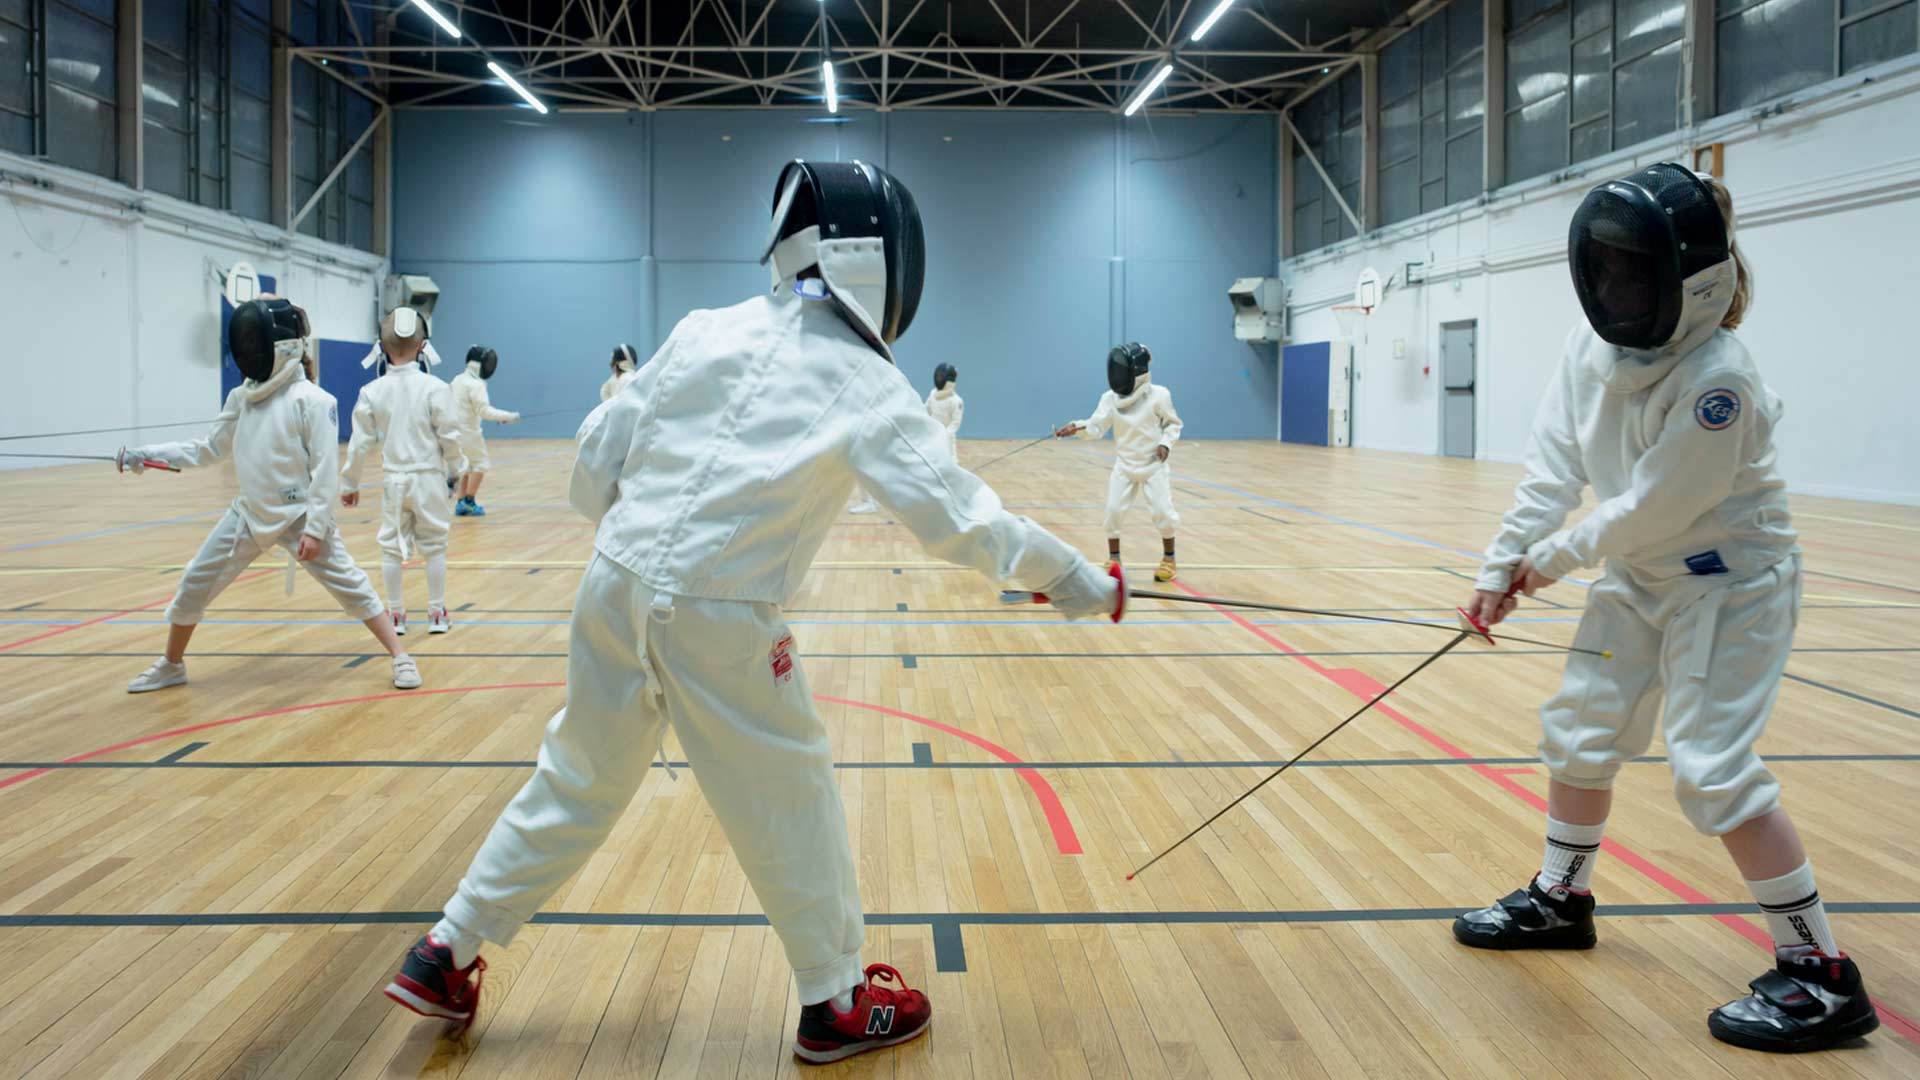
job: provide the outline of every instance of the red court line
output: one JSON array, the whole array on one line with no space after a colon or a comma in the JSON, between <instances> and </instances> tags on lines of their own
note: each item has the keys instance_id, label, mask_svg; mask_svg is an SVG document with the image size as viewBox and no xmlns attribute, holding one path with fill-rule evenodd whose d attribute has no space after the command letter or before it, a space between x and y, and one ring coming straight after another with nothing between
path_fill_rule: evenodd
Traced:
<instances>
[{"instance_id":1,"label":"red court line","mask_svg":"<svg viewBox=\"0 0 1920 1080\"><path fill-rule=\"evenodd\" d=\"M1290 646L1229 608L1208 604L1235 623L1362 700L1370 700L1386 688L1384 684L1358 670L1328 668ZM1602 850L1688 904L1714 903L1710 897L1642 855L1612 839L1602 839ZM1383 702L1373 708L1451 758L1464 759L1473 756L1430 729ZM1547 801L1496 767L1476 763L1468 768L1545 814ZM1768 931L1742 916L1717 913L1711 917L1771 953L1774 944ZM1885 1005L1875 1002L1882 1020L1910 1041L1920 1042L1920 1025ZM1176 579L1175 586L1192 596L1204 595Z\"/></svg>"},{"instance_id":2,"label":"red court line","mask_svg":"<svg viewBox=\"0 0 1920 1080\"><path fill-rule=\"evenodd\" d=\"M102 615L80 622L42 632L32 636L0 645L0 652L7 651L124 616L133 613L150 609L170 601L175 594L170 593L160 598L134 607ZM237 577L231 584L236 584L278 571L274 570L263 570Z\"/></svg>"},{"instance_id":3,"label":"red court line","mask_svg":"<svg viewBox=\"0 0 1920 1080\"><path fill-rule=\"evenodd\" d=\"M553 688L565 686L564 682L545 681L396 691L280 707L176 728L127 740L62 759L60 764L74 764L135 747L247 721L394 698L513 689ZM1014 770L1035 793L1060 854L1081 855L1083 848L1060 799L1047 780L1030 767ZM1024 764L1017 755L990 740L945 723L897 709L826 695L815 695L816 700L874 712L905 720L958 737L1011 764ZM0 780L0 790L52 772L50 768L36 768Z\"/></svg>"},{"instance_id":4,"label":"red court line","mask_svg":"<svg viewBox=\"0 0 1920 1080\"><path fill-rule=\"evenodd\" d=\"M1057 794L1048 781L1033 768L1019 768L1014 771L1032 790L1041 807L1060 854L1080 855L1083 849L1066 811ZM888 707L824 695L816 695L816 700L867 710L910 721L962 739L1011 764L1023 765L1024 761L1008 749L977 735L935 720Z\"/></svg>"}]
</instances>

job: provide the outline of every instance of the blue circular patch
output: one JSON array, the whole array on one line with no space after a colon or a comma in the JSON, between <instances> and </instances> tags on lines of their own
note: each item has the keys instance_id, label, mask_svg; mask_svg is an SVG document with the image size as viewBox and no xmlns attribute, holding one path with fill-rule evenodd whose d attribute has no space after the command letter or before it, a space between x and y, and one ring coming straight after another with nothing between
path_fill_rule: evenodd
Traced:
<instances>
[{"instance_id":1,"label":"blue circular patch","mask_svg":"<svg viewBox=\"0 0 1920 1080\"><path fill-rule=\"evenodd\" d=\"M1705 392L1697 399L1694 409L1696 419L1703 428L1716 431L1730 427L1738 418L1742 406L1737 392L1724 388L1717 388Z\"/></svg>"}]
</instances>

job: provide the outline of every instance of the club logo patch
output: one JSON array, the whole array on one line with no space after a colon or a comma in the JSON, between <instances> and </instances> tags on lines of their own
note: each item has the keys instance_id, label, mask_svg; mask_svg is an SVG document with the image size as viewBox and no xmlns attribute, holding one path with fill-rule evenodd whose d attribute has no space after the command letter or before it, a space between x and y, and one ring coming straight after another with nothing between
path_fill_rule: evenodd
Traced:
<instances>
[{"instance_id":1,"label":"club logo patch","mask_svg":"<svg viewBox=\"0 0 1920 1080\"><path fill-rule=\"evenodd\" d=\"M794 662L792 656L794 640L790 633L781 636L772 647L770 654L770 666L775 682L783 684L792 682Z\"/></svg>"},{"instance_id":2,"label":"club logo patch","mask_svg":"<svg viewBox=\"0 0 1920 1080\"><path fill-rule=\"evenodd\" d=\"M1694 407L1695 416L1701 427L1713 431L1722 430L1732 425L1738 418L1741 407L1740 399L1736 392L1725 388L1717 388L1705 392L1698 398Z\"/></svg>"}]
</instances>

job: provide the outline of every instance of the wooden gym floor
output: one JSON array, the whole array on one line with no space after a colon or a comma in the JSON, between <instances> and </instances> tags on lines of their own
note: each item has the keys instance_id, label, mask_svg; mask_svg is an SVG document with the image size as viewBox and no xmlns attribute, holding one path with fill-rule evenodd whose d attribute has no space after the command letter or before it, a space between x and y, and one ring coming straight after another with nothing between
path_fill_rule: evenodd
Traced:
<instances>
[{"instance_id":1,"label":"wooden gym floor","mask_svg":"<svg viewBox=\"0 0 1920 1080\"><path fill-rule=\"evenodd\" d=\"M1123 875L1447 640L1435 631L1138 602L1125 625L1066 624L1043 609L1002 609L989 582L930 561L886 515L842 518L790 616L835 746L869 920L867 960L891 962L931 993L938 1015L928 1039L819 1072L819 1076L1892 1077L1920 1075L1920 929L1920 574L1913 573L1920 510L1802 498L1794 502L1807 549L1807 604L1779 708L1764 744L1812 851L1844 945L1860 960L1888 1020L1863 1046L1801 1059L1770 1059L1713 1043L1703 1020L1769 963L1743 888L1719 846L1688 828L1657 758L1627 767L1597 884L1604 911L1601 948L1582 955L1492 955L1455 947L1445 920L1511 890L1537 866L1545 777L1532 759L1538 704L1556 683L1561 657L1529 646L1462 647L1135 884ZM190 686L133 698L122 687L159 652L170 589L232 492L228 470L121 477L99 466L0 475L0 1077L791 1076L791 974L689 772L654 770L609 844L508 950L492 949L481 1019L464 1046L378 992L402 951L435 915L497 811L524 780L543 724L561 701L567 616L591 529L564 506L567 443L494 440L487 518L458 520L452 550L453 634L409 637L427 688L395 693L372 641L307 577L284 599L277 552L222 597L193 644ZM1185 443L1174 454L1185 589L1447 621L1517 477L1511 466L1252 443ZM1009 503L1096 555L1109 445L1040 445L987 472ZM1569 641L1584 593L1567 583L1517 615L1514 632ZM375 567L374 508L340 513L355 556ZM1141 508L1127 548L1139 583L1158 552ZM1015 444L968 443L962 459L979 463ZM424 580L407 581L423 629Z\"/></svg>"}]
</instances>

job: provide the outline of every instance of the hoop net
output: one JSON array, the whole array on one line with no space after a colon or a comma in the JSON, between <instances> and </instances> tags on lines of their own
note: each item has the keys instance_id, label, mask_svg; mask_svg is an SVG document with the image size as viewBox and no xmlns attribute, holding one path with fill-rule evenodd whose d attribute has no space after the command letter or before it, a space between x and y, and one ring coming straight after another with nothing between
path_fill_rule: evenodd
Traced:
<instances>
[{"instance_id":1,"label":"hoop net","mask_svg":"<svg viewBox=\"0 0 1920 1080\"><path fill-rule=\"evenodd\" d=\"M1361 342L1365 341L1366 322L1372 308L1358 305L1337 305L1332 308L1339 330L1341 339L1350 342Z\"/></svg>"}]
</instances>

